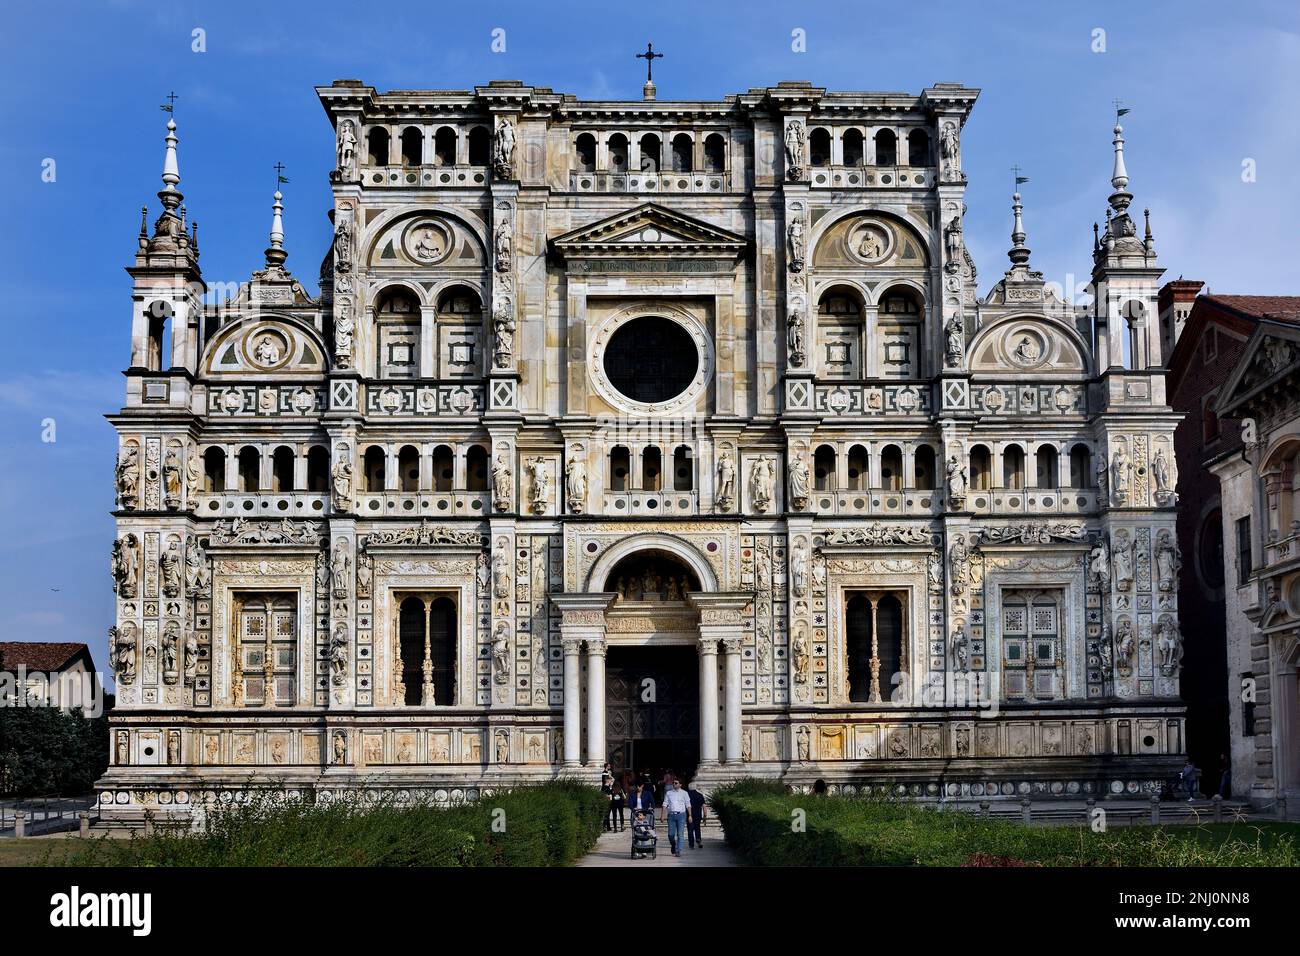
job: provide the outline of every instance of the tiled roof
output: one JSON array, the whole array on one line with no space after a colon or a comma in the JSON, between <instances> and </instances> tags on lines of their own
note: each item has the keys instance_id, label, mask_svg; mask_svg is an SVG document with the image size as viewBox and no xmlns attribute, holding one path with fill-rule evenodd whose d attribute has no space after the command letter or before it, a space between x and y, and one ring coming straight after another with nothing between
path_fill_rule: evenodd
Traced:
<instances>
[{"instance_id":1,"label":"tiled roof","mask_svg":"<svg viewBox=\"0 0 1300 956\"><path fill-rule=\"evenodd\" d=\"M1250 316L1300 324L1300 296L1227 295L1212 294L1204 298L1240 313Z\"/></svg>"},{"instance_id":2,"label":"tiled roof","mask_svg":"<svg viewBox=\"0 0 1300 956\"><path fill-rule=\"evenodd\" d=\"M31 671L58 672L82 653L89 654L86 643L68 642L0 642L0 660L7 671L15 671L20 665Z\"/></svg>"}]
</instances>

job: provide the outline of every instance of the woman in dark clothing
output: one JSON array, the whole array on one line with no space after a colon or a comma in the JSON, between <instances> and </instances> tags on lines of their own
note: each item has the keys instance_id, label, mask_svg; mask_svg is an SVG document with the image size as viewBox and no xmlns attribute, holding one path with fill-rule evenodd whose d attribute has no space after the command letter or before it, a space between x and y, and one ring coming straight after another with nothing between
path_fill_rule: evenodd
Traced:
<instances>
[{"instance_id":1,"label":"woman in dark clothing","mask_svg":"<svg viewBox=\"0 0 1300 956\"><path fill-rule=\"evenodd\" d=\"M640 809L645 812L652 827L655 827L655 800L654 789L648 777L643 782L640 793Z\"/></svg>"},{"instance_id":2,"label":"woman in dark clothing","mask_svg":"<svg viewBox=\"0 0 1300 956\"><path fill-rule=\"evenodd\" d=\"M608 818L606 824L606 829L620 831L625 830L625 818L624 814L625 800L625 792L621 782L614 782L609 805Z\"/></svg>"}]
</instances>

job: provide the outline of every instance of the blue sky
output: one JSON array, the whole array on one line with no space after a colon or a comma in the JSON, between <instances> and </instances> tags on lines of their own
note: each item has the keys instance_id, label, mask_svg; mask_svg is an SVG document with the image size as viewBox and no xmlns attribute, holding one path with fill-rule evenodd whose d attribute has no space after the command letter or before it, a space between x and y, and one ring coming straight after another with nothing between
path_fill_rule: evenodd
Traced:
<instances>
[{"instance_id":1,"label":"blue sky","mask_svg":"<svg viewBox=\"0 0 1300 956\"><path fill-rule=\"evenodd\" d=\"M662 2L646 5L541 2L458 5L336 3L68 2L8 0L0 44L0 167L6 228L0 236L0 298L5 316L0 376L0 639L86 640L102 665L113 610L108 567L114 435L102 415L121 406L129 348L129 279L123 271L133 252L143 202L156 217L166 93L176 91L183 190L191 219L199 221L203 268L208 281L239 282L262 263L276 161L285 163L288 266L312 289L327 240L332 135L312 88L339 78L358 78L378 88L467 88L503 77L592 98L639 98L645 67L632 56L650 40L667 56L654 69L661 99L715 98L789 78L833 89L913 91L943 80L983 89L963 139L963 161L970 178L966 235L985 292L1007 267L1011 165L1023 166L1026 226L1035 266L1056 282L1087 278L1092 222L1102 216L1109 183L1113 99L1124 100L1129 173L1137 207L1149 206L1166 278L1199 277L1220 293L1300 293L1300 130L1293 97L1300 86L1300 7L1292 0L1273 2L903 3ZM493 29L505 29L506 53L491 52ZM807 53L791 52L794 29L806 31ZM206 31L206 53L191 52L194 29ZM56 421L56 442L42 442L42 420ZM42 182L42 163L55 159L57 180ZM1254 159L1256 182L1242 182L1242 163ZM1105 52L1093 52L1095 30L1105 30Z\"/></svg>"}]
</instances>

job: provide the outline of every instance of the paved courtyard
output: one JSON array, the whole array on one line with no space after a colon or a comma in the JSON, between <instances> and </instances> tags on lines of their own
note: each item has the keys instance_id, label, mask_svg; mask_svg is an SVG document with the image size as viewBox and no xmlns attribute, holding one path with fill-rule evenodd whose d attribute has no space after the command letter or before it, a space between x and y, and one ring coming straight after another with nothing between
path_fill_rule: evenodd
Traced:
<instances>
[{"instance_id":1,"label":"paved courtyard","mask_svg":"<svg viewBox=\"0 0 1300 956\"><path fill-rule=\"evenodd\" d=\"M656 830L659 840L657 858L636 860L630 859L631 830L603 833L594 849L574 865L582 867L603 867L630 866L650 868L662 868L683 866L696 867L727 867L740 865L739 860L726 844L721 827L714 820L708 820L703 827L703 846L695 849L684 848L680 857L671 856L666 828L662 823Z\"/></svg>"}]
</instances>

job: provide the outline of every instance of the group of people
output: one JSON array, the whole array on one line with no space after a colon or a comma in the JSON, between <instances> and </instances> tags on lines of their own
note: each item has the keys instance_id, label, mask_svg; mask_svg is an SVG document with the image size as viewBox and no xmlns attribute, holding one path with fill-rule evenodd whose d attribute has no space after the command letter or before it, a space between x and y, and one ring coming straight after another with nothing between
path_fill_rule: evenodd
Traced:
<instances>
[{"instance_id":1,"label":"group of people","mask_svg":"<svg viewBox=\"0 0 1300 956\"><path fill-rule=\"evenodd\" d=\"M657 793L649 770L644 770L639 776L629 771L616 779L611 764L605 763L600 787L609 801L604 828L608 831L621 831L626 828L625 813L631 817L632 827L647 826L652 830L656 827L656 810L661 807L667 821L668 836L672 854L680 857L683 844L695 850L702 846L701 826L707 814L706 798L693 784L686 787L671 769L665 770Z\"/></svg>"}]
</instances>

